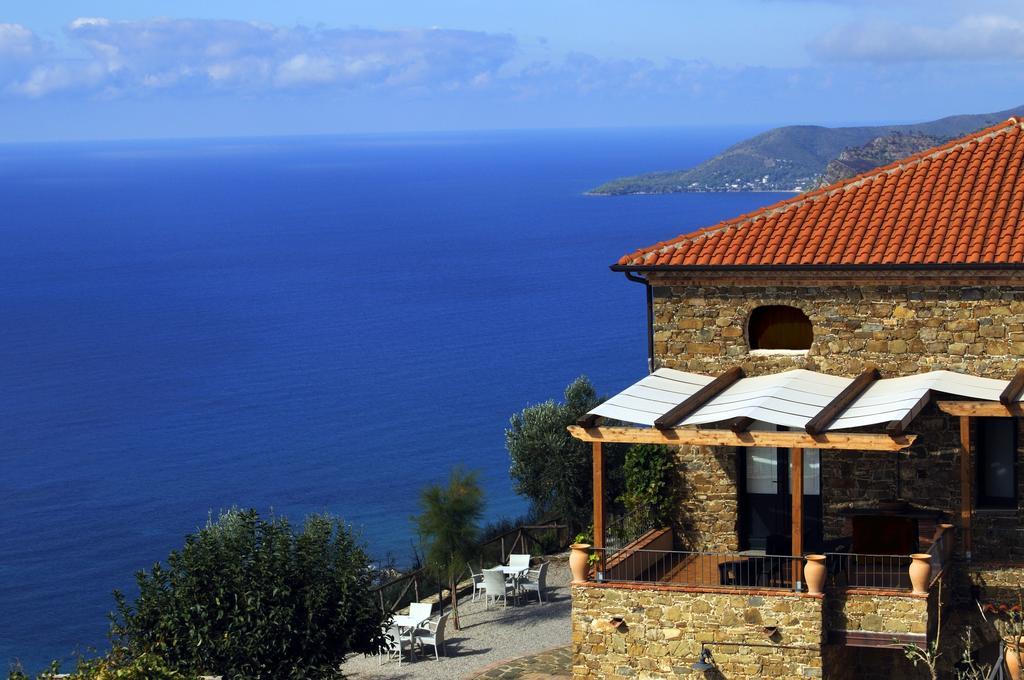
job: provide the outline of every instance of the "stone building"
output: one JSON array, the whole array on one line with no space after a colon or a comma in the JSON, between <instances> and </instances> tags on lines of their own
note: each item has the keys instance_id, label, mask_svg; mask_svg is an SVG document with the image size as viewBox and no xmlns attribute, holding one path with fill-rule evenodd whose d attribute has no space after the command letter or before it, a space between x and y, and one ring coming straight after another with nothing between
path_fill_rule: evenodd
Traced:
<instances>
[{"instance_id":1,"label":"stone building","mask_svg":"<svg viewBox=\"0 0 1024 680\"><path fill-rule=\"evenodd\" d=\"M590 413L572 433L595 444L595 569L573 588L574 677L668 677L709 666L709 676L734 679L772 677L879 678L928 677L905 661L904 645L924 647L942 631L945 665L957 658L962 625L974 625L974 650L991 662L1001 651L990 621L981 620L978 605L1015 601L1024 577L1024 476L1018 474L1024 354L1024 123L1012 120L854 178L628 254L611 268L646 286L651 375ZM682 502L673 524L616 550L605 548L601 442L658 442L675 445ZM809 592L802 567L806 553L826 555L824 592ZM913 553L930 568L926 587L915 592L908 578ZM694 384L672 396L671 385Z\"/></svg>"}]
</instances>

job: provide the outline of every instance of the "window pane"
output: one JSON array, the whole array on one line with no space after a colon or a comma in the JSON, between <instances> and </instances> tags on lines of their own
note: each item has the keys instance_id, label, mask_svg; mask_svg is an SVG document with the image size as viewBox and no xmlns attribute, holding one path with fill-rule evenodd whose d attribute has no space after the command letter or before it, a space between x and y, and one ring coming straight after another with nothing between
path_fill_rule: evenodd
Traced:
<instances>
[{"instance_id":1,"label":"window pane","mask_svg":"<svg viewBox=\"0 0 1024 680\"><path fill-rule=\"evenodd\" d=\"M982 430L981 435L982 447L980 451L979 461L981 484L981 496L996 499L1011 499L1015 497L1014 480L1014 464L1016 456L1015 445L1015 421L1008 418L993 418L979 421L979 426Z\"/></svg>"},{"instance_id":2,"label":"window pane","mask_svg":"<svg viewBox=\"0 0 1024 680\"><path fill-rule=\"evenodd\" d=\"M804 495L820 495L820 453L818 449L803 449ZM792 475L789 476L789 492L792 493L793 484Z\"/></svg>"},{"instance_id":3,"label":"window pane","mask_svg":"<svg viewBox=\"0 0 1024 680\"><path fill-rule=\"evenodd\" d=\"M820 453L818 449L804 449L804 491L805 495L820 495Z\"/></svg>"},{"instance_id":4,"label":"window pane","mask_svg":"<svg viewBox=\"0 0 1024 680\"><path fill-rule=\"evenodd\" d=\"M746 489L748 493L761 494L777 494L778 474L777 450L772 447L748 447L746 451Z\"/></svg>"}]
</instances>

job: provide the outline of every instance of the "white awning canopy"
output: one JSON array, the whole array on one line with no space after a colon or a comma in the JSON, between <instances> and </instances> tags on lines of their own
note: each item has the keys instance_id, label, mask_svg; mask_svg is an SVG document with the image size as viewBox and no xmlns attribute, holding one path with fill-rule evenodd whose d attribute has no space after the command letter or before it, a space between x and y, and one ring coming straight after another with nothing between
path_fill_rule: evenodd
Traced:
<instances>
[{"instance_id":1,"label":"white awning canopy","mask_svg":"<svg viewBox=\"0 0 1024 680\"><path fill-rule=\"evenodd\" d=\"M747 419L800 430L852 383L855 379L799 369L780 373L739 379L695 410L676 425L681 427ZM979 377L943 370L914 375L876 380L834 418L827 430L840 430L900 421L915 413L933 392L980 400L997 401L1011 381ZM653 427L656 421L714 380L713 376L662 368L647 376L590 411L589 415Z\"/></svg>"}]
</instances>

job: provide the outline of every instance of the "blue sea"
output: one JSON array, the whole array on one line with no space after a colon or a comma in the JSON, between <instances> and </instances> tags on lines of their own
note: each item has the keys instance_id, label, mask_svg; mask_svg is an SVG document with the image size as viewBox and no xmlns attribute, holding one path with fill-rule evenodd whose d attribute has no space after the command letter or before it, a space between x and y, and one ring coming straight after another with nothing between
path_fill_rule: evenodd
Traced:
<instances>
[{"instance_id":1,"label":"blue sea","mask_svg":"<svg viewBox=\"0 0 1024 680\"><path fill-rule=\"evenodd\" d=\"M134 572L163 558L213 513L237 505L298 519L309 513L330 510L355 525L373 556L408 562L415 539L410 521L423 485L443 480L457 463L480 471L490 520L526 510L509 480L503 433L511 413L560 394L569 381L584 373L607 395L646 374L644 290L607 267L625 252L779 199L777 194L701 194L607 198L583 196L584 190L617 175L689 166L755 131L748 129L517 132L15 145L0 148L0 662L19 658L30 668L104 643L113 588L131 590Z\"/></svg>"}]
</instances>

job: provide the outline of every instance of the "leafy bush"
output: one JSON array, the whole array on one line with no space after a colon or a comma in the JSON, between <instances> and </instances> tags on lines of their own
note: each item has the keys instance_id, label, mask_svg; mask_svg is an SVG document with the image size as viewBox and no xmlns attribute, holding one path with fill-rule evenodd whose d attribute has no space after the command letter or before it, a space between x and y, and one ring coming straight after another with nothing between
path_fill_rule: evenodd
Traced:
<instances>
[{"instance_id":1,"label":"leafy bush","mask_svg":"<svg viewBox=\"0 0 1024 680\"><path fill-rule=\"evenodd\" d=\"M124 648L116 648L106 656L98 659L83 660L78 663L76 669L65 676L69 680L197 680L198 675L182 673L167 666L165 662L154 654L145 654L132 658ZM20 668L15 667L10 672L7 680L29 680L29 676ZM59 673L59 665L54 663L49 670L36 676L38 680L48 680Z\"/></svg>"},{"instance_id":2,"label":"leafy bush","mask_svg":"<svg viewBox=\"0 0 1024 680\"><path fill-rule=\"evenodd\" d=\"M379 647L384 616L369 592L373 576L367 557L348 529L339 520L326 516L311 516L298 532L284 519L264 520L251 510L227 512L187 539L183 550L170 553L166 567L160 564L137 575L139 596L131 606L120 593L115 593L117 608L112 631L132 659L160 658L171 668L194 673L215 673L231 679L287 678L296 680L332 675L349 652L373 652ZM135 678L131 675L111 675L104 678Z\"/></svg>"},{"instance_id":3,"label":"leafy bush","mask_svg":"<svg viewBox=\"0 0 1024 680\"><path fill-rule=\"evenodd\" d=\"M625 459L625 492L621 499L626 509L626 522L625 531L629 534L628 540L634 539L646 531L671 524L673 514L677 505L674 477L676 468L675 455L671 448L659 445L637 444L628 449Z\"/></svg>"},{"instance_id":4,"label":"leafy bush","mask_svg":"<svg viewBox=\"0 0 1024 680\"><path fill-rule=\"evenodd\" d=\"M587 378L579 377L565 389L564 404L552 400L524 409L521 413L513 415L506 433L506 445L512 461L510 472L518 493L530 499L534 514L563 518L574 532L590 523L592 512L592 477L591 444L572 438L566 429L601 401ZM620 445L606 445L604 449L607 479L606 488L610 499L617 498L621 489L621 462L624 448Z\"/></svg>"}]
</instances>

